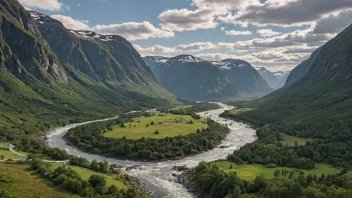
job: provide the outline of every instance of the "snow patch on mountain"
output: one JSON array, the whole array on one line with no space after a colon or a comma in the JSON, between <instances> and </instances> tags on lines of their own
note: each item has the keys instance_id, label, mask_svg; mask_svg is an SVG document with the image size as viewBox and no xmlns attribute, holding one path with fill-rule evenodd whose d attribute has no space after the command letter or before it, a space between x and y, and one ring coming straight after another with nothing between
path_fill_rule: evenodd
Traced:
<instances>
[{"instance_id":1,"label":"snow patch on mountain","mask_svg":"<svg viewBox=\"0 0 352 198\"><path fill-rule=\"evenodd\" d=\"M190 55L180 55L169 59L170 64L172 64L176 62L181 63L195 63L204 62L204 60Z\"/></svg>"},{"instance_id":2,"label":"snow patch on mountain","mask_svg":"<svg viewBox=\"0 0 352 198\"><path fill-rule=\"evenodd\" d=\"M237 61L212 61L212 64L223 70L231 70L233 68L240 68L248 66L249 65L243 62Z\"/></svg>"}]
</instances>

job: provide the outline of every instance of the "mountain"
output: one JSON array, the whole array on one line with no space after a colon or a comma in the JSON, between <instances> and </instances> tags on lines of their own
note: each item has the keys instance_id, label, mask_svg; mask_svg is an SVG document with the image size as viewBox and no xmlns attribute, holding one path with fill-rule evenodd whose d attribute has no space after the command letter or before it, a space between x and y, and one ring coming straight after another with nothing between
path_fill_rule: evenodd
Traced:
<instances>
[{"instance_id":1,"label":"mountain","mask_svg":"<svg viewBox=\"0 0 352 198\"><path fill-rule=\"evenodd\" d=\"M81 31L67 30L60 22L40 13L30 12L30 13L44 37L54 52L62 62L71 66L76 70L83 73L95 81L106 85L120 93L128 91L127 95L135 92L142 93L151 97L157 97L166 99L172 97L158 82L151 71L146 65L139 54L128 41L122 37L115 35L101 35L91 31Z\"/></svg>"},{"instance_id":2,"label":"mountain","mask_svg":"<svg viewBox=\"0 0 352 198\"><path fill-rule=\"evenodd\" d=\"M45 15L33 12L29 13L15 0L0 0L0 134L1 140L27 140L37 134L55 126L91 119L110 116L114 116L120 112L140 108L146 108L169 105L178 103L174 96L165 90L155 78L138 53L124 38L117 36L107 36L81 31L77 32L68 30L59 22Z\"/></svg>"},{"instance_id":3,"label":"mountain","mask_svg":"<svg viewBox=\"0 0 352 198\"><path fill-rule=\"evenodd\" d=\"M289 87L290 86L304 77L308 72L310 68L315 62L319 55L321 48L318 48L317 50L313 52L309 59L304 61L295 68L289 75L285 84L285 88Z\"/></svg>"},{"instance_id":4,"label":"mountain","mask_svg":"<svg viewBox=\"0 0 352 198\"><path fill-rule=\"evenodd\" d=\"M162 64L163 64L169 60L170 59L165 57L159 56L147 56L143 58L147 66L148 66L153 70L158 66Z\"/></svg>"},{"instance_id":5,"label":"mountain","mask_svg":"<svg viewBox=\"0 0 352 198\"><path fill-rule=\"evenodd\" d=\"M231 83L219 69L210 62L190 55L180 55L178 56L166 59L154 58L147 57L143 59L158 61L151 67L155 66L153 72L162 85L173 94L180 98L199 100L214 100L237 99L243 96L233 87Z\"/></svg>"},{"instance_id":6,"label":"mountain","mask_svg":"<svg viewBox=\"0 0 352 198\"><path fill-rule=\"evenodd\" d=\"M261 76L255 68L251 66L248 62L241 60L230 59L226 59L221 61L213 61L212 63L218 67L222 72L230 81L236 89L252 97L261 97L273 91L272 90L267 83Z\"/></svg>"},{"instance_id":7,"label":"mountain","mask_svg":"<svg viewBox=\"0 0 352 198\"><path fill-rule=\"evenodd\" d=\"M278 72L272 72L263 67L262 67L258 69L258 71L262 77L266 80L270 87L275 90L280 88L283 87L289 74L289 72L284 72L280 71Z\"/></svg>"},{"instance_id":8,"label":"mountain","mask_svg":"<svg viewBox=\"0 0 352 198\"><path fill-rule=\"evenodd\" d=\"M291 73L284 87L264 98L244 105L253 107L255 110L247 112L242 115L246 119L251 121L260 125L271 123L273 127L278 127L281 132L302 137L325 138L332 138L340 141L349 139L352 120L352 84L352 25L314 52L310 58L299 65Z\"/></svg>"}]
</instances>

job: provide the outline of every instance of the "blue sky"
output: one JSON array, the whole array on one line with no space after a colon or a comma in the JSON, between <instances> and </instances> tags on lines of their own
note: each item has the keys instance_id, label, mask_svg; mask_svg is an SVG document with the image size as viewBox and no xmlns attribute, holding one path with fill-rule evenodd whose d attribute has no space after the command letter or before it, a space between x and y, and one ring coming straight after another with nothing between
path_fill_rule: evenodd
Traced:
<instances>
[{"instance_id":1,"label":"blue sky","mask_svg":"<svg viewBox=\"0 0 352 198\"><path fill-rule=\"evenodd\" d=\"M310 53L350 25L352 16L352 0L250 0L148 0L19 0L26 9L41 12L61 21L68 29L88 29L104 34L115 34L122 35L131 42L142 55L152 55L173 56L179 54L192 54L208 60L216 60L228 58L238 58L246 60L256 67L264 66L273 71L282 70L290 70L302 61L309 57Z\"/></svg>"}]
</instances>

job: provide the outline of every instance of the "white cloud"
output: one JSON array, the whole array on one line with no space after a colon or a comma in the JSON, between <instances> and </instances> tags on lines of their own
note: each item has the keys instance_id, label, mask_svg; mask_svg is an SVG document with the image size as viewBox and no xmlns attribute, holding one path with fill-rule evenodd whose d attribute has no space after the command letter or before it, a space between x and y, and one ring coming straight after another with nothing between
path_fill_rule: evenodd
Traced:
<instances>
[{"instance_id":1,"label":"white cloud","mask_svg":"<svg viewBox=\"0 0 352 198\"><path fill-rule=\"evenodd\" d=\"M145 21L140 23L134 22L130 22L119 24L102 25L98 25L91 27L88 25L88 21L80 20L76 20L70 17L61 15L52 15L51 17L58 20L63 23L64 26L69 29L80 30L91 30L101 34L106 34L119 35L131 41L136 40L152 38L167 38L174 37L174 33L169 31L162 30L153 26L150 22Z\"/></svg>"},{"instance_id":2,"label":"white cloud","mask_svg":"<svg viewBox=\"0 0 352 198\"><path fill-rule=\"evenodd\" d=\"M128 22L120 24L100 25L94 26L93 29L95 31L102 34L115 34L120 35L131 41L135 40L153 38L167 38L174 37L174 33L170 31L168 31L162 30L153 26L150 22L145 21L141 23L133 22Z\"/></svg>"},{"instance_id":3,"label":"white cloud","mask_svg":"<svg viewBox=\"0 0 352 198\"><path fill-rule=\"evenodd\" d=\"M248 6L240 10L234 14L229 14L223 17L219 17L219 21L220 20L226 23L241 24L239 25L246 26L249 24L260 26L272 25L287 26L294 26L306 24L311 24L325 15L347 8L352 8L351 0L268 0L264 3L254 3L248 4Z\"/></svg>"},{"instance_id":4,"label":"white cloud","mask_svg":"<svg viewBox=\"0 0 352 198\"><path fill-rule=\"evenodd\" d=\"M172 31L187 31L201 29L209 29L217 27L218 24L215 18L216 15L222 13L227 13L227 9L220 9L208 8L199 8L193 11L185 9L176 10L178 9L170 10L166 10L157 17L162 21L161 26L162 29Z\"/></svg>"},{"instance_id":5,"label":"white cloud","mask_svg":"<svg viewBox=\"0 0 352 198\"><path fill-rule=\"evenodd\" d=\"M133 44L133 45L139 53L143 56L157 55L162 54L171 54L176 53L176 49L162 46L158 45L152 46L154 47L144 48L139 45L135 44Z\"/></svg>"},{"instance_id":6,"label":"white cloud","mask_svg":"<svg viewBox=\"0 0 352 198\"><path fill-rule=\"evenodd\" d=\"M49 16L61 22L66 28L76 30L89 30L90 28L88 24L86 24L90 21L82 20L76 20L68 16L60 15L53 15Z\"/></svg>"},{"instance_id":7,"label":"white cloud","mask_svg":"<svg viewBox=\"0 0 352 198\"><path fill-rule=\"evenodd\" d=\"M44 10L55 11L61 11L63 7L65 5L57 0L19 0L19 1L22 5L28 9L36 9L36 8Z\"/></svg>"},{"instance_id":8,"label":"white cloud","mask_svg":"<svg viewBox=\"0 0 352 198\"><path fill-rule=\"evenodd\" d=\"M225 35L239 36L248 35L252 35L252 32L248 31L241 31L232 30L228 31L223 31L227 34Z\"/></svg>"},{"instance_id":9,"label":"white cloud","mask_svg":"<svg viewBox=\"0 0 352 198\"><path fill-rule=\"evenodd\" d=\"M259 29L261 30L257 30L257 33L261 35L263 37L269 37L279 35L282 33L280 32L274 31L271 29Z\"/></svg>"},{"instance_id":10,"label":"white cloud","mask_svg":"<svg viewBox=\"0 0 352 198\"><path fill-rule=\"evenodd\" d=\"M243 9L252 4L260 4L260 1L258 0L193 0L193 4L197 5L199 7L223 7L229 9Z\"/></svg>"},{"instance_id":11,"label":"white cloud","mask_svg":"<svg viewBox=\"0 0 352 198\"><path fill-rule=\"evenodd\" d=\"M226 43L220 42L218 47L222 47L236 51L242 51L255 50L269 48L277 48L282 47L302 45L315 46L319 46L331 39L333 35L327 34L314 34L310 28L306 30L299 30L289 33L274 37L261 39L262 38L256 38L251 40L245 41L240 41L233 43Z\"/></svg>"},{"instance_id":12,"label":"white cloud","mask_svg":"<svg viewBox=\"0 0 352 198\"><path fill-rule=\"evenodd\" d=\"M176 47L176 50L184 52L193 52L205 50L211 49L215 49L217 46L210 42L199 42L197 43L192 43L185 45L180 45Z\"/></svg>"},{"instance_id":13,"label":"white cloud","mask_svg":"<svg viewBox=\"0 0 352 198\"><path fill-rule=\"evenodd\" d=\"M151 47L145 48L135 44L134 45L138 52L144 56L155 55L162 55L164 56L169 55L171 56L180 54L184 53L197 52L205 50L214 49L218 47L214 44L210 42L198 42L196 43L182 44L175 47L168 47L157 45Z\"/></svg>"},{"instance_id":14,"label":"white cloud","mask_svg":"<svg viewBox=\"0 0 352 198\"><path fill-rule=\"evenodd\" d=\"M352 21L352 9L348 9L337 13L331 14L317 21L317 23L314 28L313 32L317 34L335 33L339 33L347 27L351 25Z\"/></svg>"}]
</instances>

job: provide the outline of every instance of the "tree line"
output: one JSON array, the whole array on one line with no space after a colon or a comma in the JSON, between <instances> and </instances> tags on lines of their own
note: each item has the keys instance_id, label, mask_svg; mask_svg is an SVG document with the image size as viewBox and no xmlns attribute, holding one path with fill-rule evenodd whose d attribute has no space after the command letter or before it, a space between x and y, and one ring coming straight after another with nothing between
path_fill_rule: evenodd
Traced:
<instances>
[{"instance_id":1,"label":"tree line","mask_svg":"<svg viewBox=\"0 0 352 198\"><path fill-rule=\"evenodd\" d=\"M348 198L352 196L352 179L346 175L346 169L342 170L339 174L323 174L320 176L310 174L306 175L302 172L298 171L289 171L285 169L275 171L272 179L266 179L262 176L258 176L252 181L243 180L237 176L237 172L226 173L220 170L216 165L202 162L189 173L189 179L196 184L198 190L204 197L221 198L225 197L230 198L295 198L299 197L316 198L326 198L333 197Z\"/></svg>"}]
</instances>

